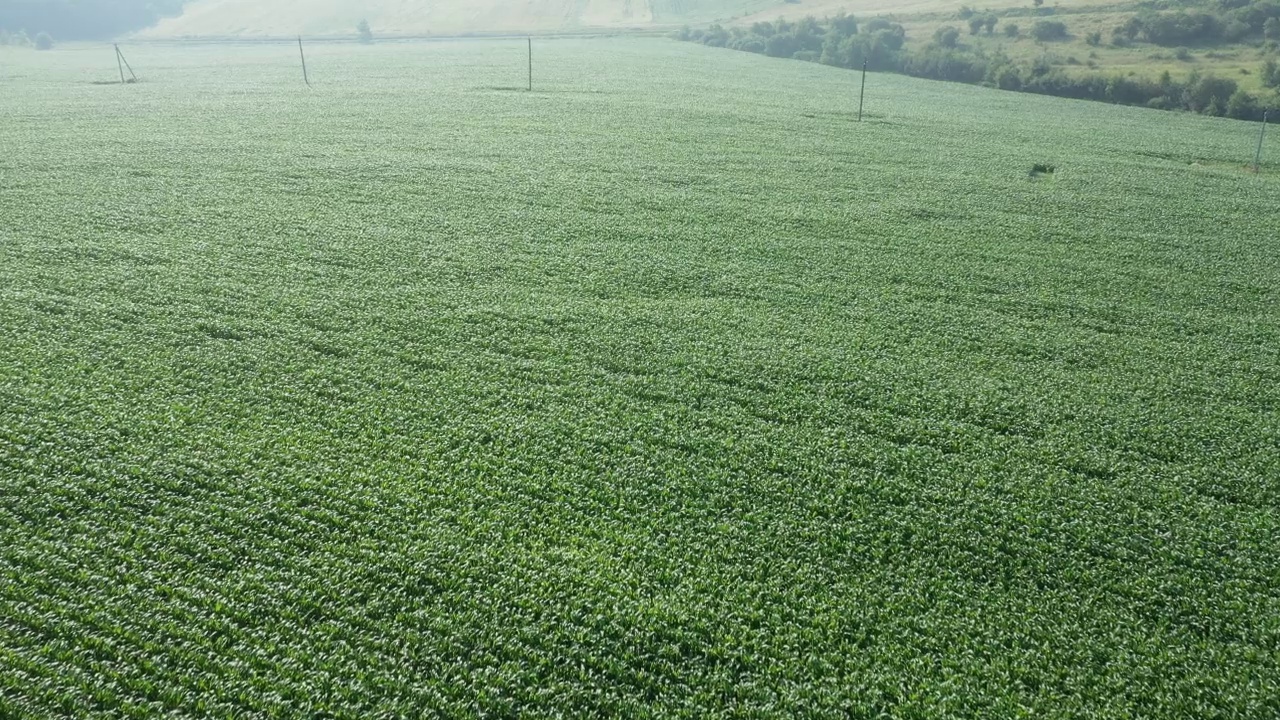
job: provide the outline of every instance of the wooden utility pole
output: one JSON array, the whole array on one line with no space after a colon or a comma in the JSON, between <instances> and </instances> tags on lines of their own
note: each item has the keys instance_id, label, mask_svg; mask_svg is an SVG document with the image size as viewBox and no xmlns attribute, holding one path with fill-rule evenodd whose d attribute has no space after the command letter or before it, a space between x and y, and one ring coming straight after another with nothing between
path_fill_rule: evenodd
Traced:
<instances>
[{"instance_id":1,"label":"wooden utility pole","mask_svg":"<svg viewBox=\"0 0 1280 720\"><path fill-rule=\"evenodd\" d=\"M304 81L309 88L310 86L305 59L305 54L303 48L303 43L300 35L298 38L298 44L304 77Z\"/></svg>"},{"instance_id":2,"label":"wooden utility pole","mask_svg":"<svg viewBox=\"0 0 1280 720\"><path fill-rule=\"evenodd\" d=\"M136 82L138 78L117 44L115 46L115 49L118 61L118 66L122 61L124 68L128 69L133 81ZM121 72L121 79L122 85L125 81L123 75L123 69Z\"/></svg>"},{"instance_id":3,"label":"wooden utility pole","mask_svg":"<svg viewBox=\"0 0 1280 720\"><path fill-rule=\"evenodd\" d=\"M862 120L865 95L866 78L868 62L865 58L862 71L862 78L858 119L859 124Z\"/></svg>"},{"instance_id":4,"label":"wooden utility pole","mask_svg":"<svg viewBox=\"0 0 1280 720\"><path fill-rule=\"evenodd\" d=\"M530 36L528 39L528 92L532 91L533 72L532 53L532 40Z\"/></svg>"},{"instance_id":5,"label":"wooden utility pole","mask_svg":"<svg viewBox=\"0 0 1280 720\"><path fill-rule=\"evenodd\" d=\"M123 59L120 53L118 45L114 45L115 52L116 54L121 84L125 84L125 79L123 65Z\"/></svg>"},{"instance_id":6,"label":"wooden utility pole","mask_svg":"<svg viewBox=\"0 0 1280 720\"><path fill-rule=\"evenodd\" d=\"M1257 149L1255 157L1254 169L1256 173L1260 172L1260 165L1268 120L1269 110L1264 110Z\"/></svg>"}]
</instances>

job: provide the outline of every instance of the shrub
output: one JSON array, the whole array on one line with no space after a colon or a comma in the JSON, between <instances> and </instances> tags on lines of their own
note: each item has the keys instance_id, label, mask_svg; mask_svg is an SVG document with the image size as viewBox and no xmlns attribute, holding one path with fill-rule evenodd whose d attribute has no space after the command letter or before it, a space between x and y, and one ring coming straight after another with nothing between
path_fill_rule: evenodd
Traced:
<instances>
[{"instance_id":1,"label":"shrub","mask_svg":"<svg viewBox=\"0 0 1280 720\"><path fill-rule=\"evenodd\" d=\"M370 25L367 20L363 19L357 24L357 34L360 42L366 44L371 44L373 41L373 36Z\"/></svg>"},{"instance_id":2,"label":"shrub","mask_svg":"<svg viewBox=\"0 0 1280 720\"><path fill-rule=\"evenodd\" d=\"M1094 31L1086 34L1086 42L1089 46L1096 47L1102 44L1102 35L1101 31Z\"/></svg>"},{"instance_id":3,"label":"shrub","mask_svg":"<svg viewBox=\"0 0 1280 720\"><path fill-rule=\"evenodd\" d=\"M1181 61L1186 62L1192 60L1192 54L1188 47L1178 47L1174 53L1175 58Z\"/></svg>"},{"instance_id":4,"label":"shrub","mask_svg":"<svg viewBox=\"0 0 1280 720\"><path fill-rule=\"evenodd\" d=\"M1275 58L1268 58L1264 63L1261 72L1261 79L1264 86L1274 88L1280 87L1280 65Z\"/></svg>"},{"instance_id":5,"label":"shrub","mask_svg":"<svg viewBox=\"0 0 1280 720\"><path fill-rule=\"evenodd\" d=\"M1250 27L1245 23L1238 20L1232 20L1225 25L1222 30L1222 37L1225 41L1233 43L1239 42L1245 38L1250 34Z\"/></svg>"},{"instance_id":6,"label":"shrub","mask_svg":"<svg viewBox=\"0 0 1280 720\"><path fill-rule=\"evenodd\" d=\"M958 29L952 26L944 26L937 29L934 34L934 39L935 43L944 48L956 48L960 37L960 33Z\"/></svg>"},{"instance_id":7,"label":"shrub","mask_svg":"<svg viewBox=\"0 0 1280 720\"><path fill-rule=\"evenodd\" d=\"M1065 40L1068 36L1068 31L1065 23L1060 21L1040 20L1035 23L1032 30L1032 35L1037 41L1045 42Z\"/></svg>"},{"instance_id":8,"label":"shrub","mask_svg":"<svg viewBox=\"0 0 1280 720\"><path fill-rule=\"evenodd\" d=\"M996 26L999 22L999 18L993 14L988 14L984 19L983 24L987 34L989 35L993 34Z\"/></svg>"},{"instance_id":9,"label":"shrub","mask_svg":"<svg viewBox=\"0 0 1280 720\"><path fill-rule=\"evenodd\" d=\"M985 22L985 18L976 16L969 18L969 27L971 35L978 35L983 29Z\"/></svg>"},{"instance_id":10,"label":"shrub","mask_svg":"<svg viewBox=\"0 0 1280 720\"><path fill-rule=\"evenodd\" d=\"M1226 109L1226 116L1242 120L1252 120L1261 116L1254 97L1243 90L1238 89L1229 99Z\"/></svg>"},{"instance_id":11,"label":"shrub","mask_svg":"<svg viewBox=\"0 0 1280 720\"><path fill-rule=\"evenodd\" d=\"M1042 20L1035 23L1032 28L1031 33L1034 39L1042 42L1059 41L1069 39L1069 33L1065 23L1060 21Z\"/></svg>"},{"instance_id":12,"label":"shrub","mask_svg":"<svg viewBox=\"0 0 1280 720\"><path fill-rule=\"evenodd\" d=\"M1020 34L1020 27L1016 24L1009 24L1004 26L1003 31L1006 36L1012 38L1017 38Z\"/></svg>"},{"instance_id":13,"label":"shrub","mask_svg":"<svg viewBox=\"0 0 1280 720\"><path fill-rule=\"evenodd\" d=\"M40 32L35 39L35 49L41 51L47 51L53 49L54 43L52 36L46 32Z\"/></svg>"},{"instance_id":14,"label":"shrub","mask_svg":"<svg viewBox=\"0 0 1280 720\"><path fill-rule=\"evenodd\" d=\"M1280 18L1274 17L1266 19L1264 26L1264 34L1267 39L1274 40L1280 40Z\"/></svg>"}]
</instances>

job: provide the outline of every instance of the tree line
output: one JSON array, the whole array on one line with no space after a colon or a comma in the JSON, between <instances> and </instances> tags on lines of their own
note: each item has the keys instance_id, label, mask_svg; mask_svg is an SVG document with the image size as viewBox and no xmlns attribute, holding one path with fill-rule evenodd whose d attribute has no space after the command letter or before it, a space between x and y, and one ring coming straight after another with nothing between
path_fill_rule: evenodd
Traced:
<instances>
[{"instance_id":1,"label":"tree line","mask_svg":"<svg viewBox=\"0 0 1280 720\"><path fill-rule=\"evenodd\" d=\"M159 19L180 14L185 0L0 0L0 43L21 45L37 43L42 36L51 44L53 39L62 40L105 40L155 24Z\"/></svg>"},{"instance_id":2,"label":"tree line","mask_svg":"<svg viewBox=\"0 0 1280 720\"><path fill-rule=\"evenodd\" d=\"M758 22L749 27L726 28L717 24L705 29L683 28L677 35L678 39L777 57L798 59L852 69L860 68L899 73L922 78L984 85L1000 89L1170 110L1182 110L1246 120L1260 119L1266 106L1276 103L1276 97L1259 98L1240 88L1235 80L1194 71L1184 80L1175 80L1167 70L1157 79L1095 73L1083 75L1067 74L1045 55L1029 64L1019 62L1002 53L964 47L960 28L949 26L940 27L926 47L913 51L905 47L906 33L902 25L878 18L862 24L852 15L843 14L821 21L811 17L796 21ZM1045 43L1070 37L1064 22L1042 18L1024 32ZM969 33L996 34L1000 19L993 15L970 16ZM1280 89L1280 70L1274 57L1265 61L1260 70L1263 85ZM1267 14L1273 5L1280 9L1280 0L1264 0L1229 10L1235 14L1262 5ZM1020 37L1025 30L1010 22L998 31L1011 38ZM1265 32L1266 20L1256 23L1260 33ZM1224 4L1240 0L1216 0Z\"/></svg>"}]
</instances>

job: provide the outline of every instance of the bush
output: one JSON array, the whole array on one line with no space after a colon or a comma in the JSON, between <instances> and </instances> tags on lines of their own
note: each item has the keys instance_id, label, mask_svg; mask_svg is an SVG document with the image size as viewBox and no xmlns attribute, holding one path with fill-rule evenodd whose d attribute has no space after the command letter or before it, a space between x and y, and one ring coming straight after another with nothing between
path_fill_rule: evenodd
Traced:
<instances>
[{"instance_id":1,"label":"bush","mask_svg":"<svg viewBox=\"0 0 1280 720\"><path fill-rule=\"evenodd\" d=\"M1242 120L1251 120L1260 118L1261 114L1254 97L1242 90L1237 90L1229 99L1226 109L1226 116Z\"/></svg>"},{"instance_id":2,"label":"bush","mask_svg":"<svg viewBox=\"0 0 1280 720\"><path fill-rule=\"evenodd\" d=\"M1174 53L1174 57L1180 61L1186 62L1193 60L1191 51L1186 47L1178 47Z\"/></svg>"},{"instance_id":3,"label":"bush","mask_svg":"<svg viewBox=\"0 0 1280 720\"><path fill-rule=\"evenodd\" d=\"M35 39L35 50L44 51L52 50L54 46L54 42L52 36L46 32L40 32Z\"/></svg>"},{"instance_id":4,"label":"bush","mask_svg":"<svg viewBox=\"0 0 1280 720\"><path fill-rule=\"evenodd\" d=\"M1020 27L1016 24L1009 24L1004 26L1003 31L1006 36L1012 38L1017 38L1020 34Z\"/></svg>"},{"instance_id":5,"label":"bush","mask_svg":"<svg viewBox=\"0 0 1280 720\"><path fill-rule=\"evenodd\" d=\"M981 32L985 24L985 18L977 16L969 18L969 23L970 34L976 36Z\"/></svg>"},{"instance_id":6,"label":"bush","mask_svg":"<svg viewBox=\"0 0 1280 720\"><path fill-rule=\"evenodd\" d=\"M1210 75L1202 76L1194 72L1189 79L1183 94L1183 105L1192 111L1215 115L1221 115L1225 113L1225 102L1237 92L1238 86L1234 80L1214 77Z\"/></svg>"},{"instance_id":7,"label":"bush","mask_svg":"<svg viewBox=\"0 0 1280 720\"><path fill-rule=\"evenodd\" d=\"M1042 20L1036 22L1032 30L1032 36L1037 40L1043 42L1058 41L1067 39L1069 35L1065 23L1058 21Z\"/></svg>"},{"instance_id":8,"label":"bush","mask_svg":"<svg viewBox=\"0 0 1280 720\"><path fill-rule=\"evenodd\" d=\"M1086 34L1086 42L1089 46L1096 47L1102 44L1102 33L1099 31L1094 31Z\"/></svg>"},{"instance_id":9,"label":"bush","mask_svg":"<svg viewBox=\"0 0 1280 720\"><path fill-rule=\"evenodd\" d=\"M1194 12L1146 12L1132 18L1125 26L1131 38L1140 34L1153 44L1171 46L1215 42L1223 36L1224 24L1218 17L1206 12L1196 11Z\"/></svg>"},{"instance_id":10,"label":"bush","mask_svg":"<svg viewBox=\"0 0 1280 720\"><path fill-rule=\"evenodd\" d=\"M1280 18L1274 17L1266 19L1264 26L1264 35L1267 39L1274 40L1280 40Z\"/></svg>"},{"instance_id":11,"label":"bush","mask_svg":"<svg viewBox=\"0 0 1280 720\"><path fill-rule=\"evenodd\" d=\"M933 35L935 43L944 48L956 48L960 37L960 33L958 29L952 26L944 26L937 29Z\"/></svg>"},{"instance_id":12,"label":"bush","mask_svg":"<svg viewBox=\"0 0 1280 720\"><path fill-rule=\"evenodd\" d=\"M1232 20L1225 25L1222 30L1222 39L1228 42L1233 43L1242 41L1250 34L1251 30L1247 24L1237 20Z\"/></svg>"},{"instance_id":13,"label":"bush","mask_svg":"<svg viewBox=\"0 0 1280 720\"><path fill-rule=\"evenodd\" d=\"M360 42L366 44L371 44L373 41L373 36L370 25L367 20L362 19L358 24L356 30Z\"/></svg>"},{"instance_id":14,"label":"bush","mask_svg":"<svg viewBox=\"0 0 1280 720\"><path fill-rule=\"evenodd\" d=\"M1267 87L1274 88L1280 88L1280 65L1275 58L1268 58L1264 64L1260 74L1262 83Z\"/></svg>"}]
</instances>

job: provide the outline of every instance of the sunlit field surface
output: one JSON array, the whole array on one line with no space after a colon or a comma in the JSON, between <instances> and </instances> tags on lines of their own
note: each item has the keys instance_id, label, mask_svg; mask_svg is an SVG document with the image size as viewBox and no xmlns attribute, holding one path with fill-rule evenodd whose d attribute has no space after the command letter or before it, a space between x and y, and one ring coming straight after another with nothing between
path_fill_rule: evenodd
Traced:
<instances>
[{"instance_id":1,"label":"sunlit field surface","mask_svg":"<svg viewBox=\"0 0 1280 720\"><path fill-rule=\"evenodd\" d=\"M857 73L654 39L534 41L534 92L529 94L524 41L309 46L310 89L303 84L296 44L124 47L142 83L119 86L110 46L0 53L0 716L552 717L1268 718L1280 715L1280 259L1280 131L1269 139L1261 174L1250 172L1257 125L871 74L864 122L857 123Z\"/></svg>"}]
</instances>

